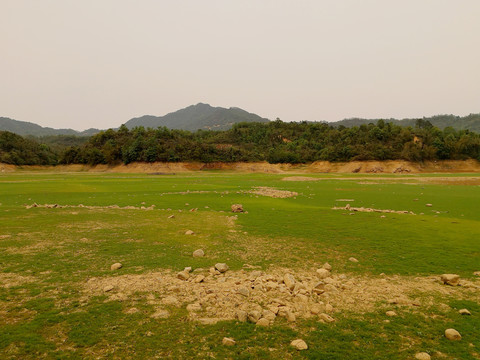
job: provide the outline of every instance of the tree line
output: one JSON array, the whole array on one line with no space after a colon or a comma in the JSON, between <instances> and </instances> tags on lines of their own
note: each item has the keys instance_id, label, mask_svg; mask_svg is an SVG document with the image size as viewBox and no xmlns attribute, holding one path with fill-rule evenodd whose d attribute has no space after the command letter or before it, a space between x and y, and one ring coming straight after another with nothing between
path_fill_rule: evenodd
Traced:
<instances>
[{"instance_id":1,"label":"tree line","mask_svg":"<svg viewBox=\"0 0 480 360\"><path fill-rule=\"evenodd\" d=\"M430 160L457 159L476 159L480 161L480 135L466 130L456 130L449 126L441 131L426 120L418 119L414 127L403 127L381 120L377 122L349 128L342 126L334 127L326 123L296 122L284 122L278 120L266 123L239 123L225 131L209 131L199 130L195 132L180 130L174 130L163 127L155 129L139 127L129 130L124 124L117 130L109 129L77 143L72 140L59 142L50 139L50 144L35 144L44 153L40 158L52 164L113 164L137 162L233 162L242 161L247 162L266 161L270 163L309 163L320 160L325 160L334 162L360 160L405 160L419 162ZM18 157L5 156L0 136L0 161L10 163L18 161ZM22 159L18 165L26 164L30 161L37 164L40 159L32 154L25 154L26 159Z\"/></svg>"}]
</instances>

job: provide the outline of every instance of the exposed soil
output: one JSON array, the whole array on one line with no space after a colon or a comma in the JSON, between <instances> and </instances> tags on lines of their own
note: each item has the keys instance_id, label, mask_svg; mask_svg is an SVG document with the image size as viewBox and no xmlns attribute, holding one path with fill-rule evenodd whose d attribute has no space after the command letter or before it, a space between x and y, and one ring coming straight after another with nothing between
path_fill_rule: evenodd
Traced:
<instances>
[{"instance_id":1,"label":"exposed soil","mask_svg":"<svg viewBox=\"0 0 480 360\"><path fill-rule=\"evenodd\" d=\"M246 163L242 162L230 163L164 163L160 162L152 163L137 163L114 165L99 165L95 166L81 165L35 166L16 167L12 165L0 164L0 173L21 170L47 170L59 172L106 172L129 173L147 173L155 175L166 175L181 172L186 172L206 170L223 170L243 172L282 173L292 172L297 173L388 173L403 174L444 172L449 173L459 173L466 172L473 173L480 172L480 162L473 160L455 160L433 161L421 163L416 163L405 161L397 160L395 161L355 161L343 163L333 163L326 161L318 161L311 164L302 164L298 165L288 164L270 164L266 162Z\"/></svg>"},{"instance_id":2,"label":"exposed soil","mask_svg":"<svg viewBox=\"0 0 480 360\"><path fill-rule=\"evenodd\" d=\"M270 197L277 198L285 198L294 197L298 195L298 193L296 192L289 191L283 190L279 190L274 188L268 187L256 187L252 190L247 192L253 194Z\"/></svg>"},{"instance_id":3,"label":"exposed soil","mask_svg":"<svg viewBox=\"0 0 480 360\"><path fill-rule=\"evenodd\" d=\"M23 276L13 273L0 273L0 287L8 288L22 285L26 283L30 283L36 281L36 277L27 276Z\"/></svg>"}]
</instances>

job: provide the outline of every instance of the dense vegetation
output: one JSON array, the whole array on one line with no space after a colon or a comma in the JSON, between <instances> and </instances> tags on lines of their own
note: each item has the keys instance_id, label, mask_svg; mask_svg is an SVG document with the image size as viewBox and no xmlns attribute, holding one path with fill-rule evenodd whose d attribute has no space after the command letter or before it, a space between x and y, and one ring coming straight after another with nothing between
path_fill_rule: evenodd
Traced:
<instances>
[{"instance_id":1,"label":"dense vegetation","mask_svg":"<svg viewBox=\"0 0 480 360\"><path fill-rule=\"evenodd\" d=\"M267 123L243 123L234 125L232 129L225 131L198 131L194 133L180 130L171 130L166 128L150 129L139 127L130 130L123 125L118 131L110 130L104 131L92 137L84 146L68 148L61 157L60 163L111 164L121 162L127 164L135 161L150 162L161 161L174 162L178 161L223 162L246 161L267 161L271 163L306 163L319 160L338 161L365 160L385 160L402 159L412 161L420 161L442 159L480 159L480 136L467 130L458 131L448 127L442 131L432 126L428 121L418 120L415 127L404 128L381 120L374 124L363 125L351 128L341 127L336 128L324 123L288 123L278 120Z\"/></svg>"},{"instance_id":2,"label":"dense vegetation","mask_svg":"<svg viewBox=\"0 0 480 360\"><path fill-rule=\"evenodd\" d=\"M468 130L476 132L480 132L480 114L470 114L463 117L452 115L438 115L423 118L422 120L430 122L434 126L442 130L447 127L451 127L457 130ZM335 122L330 124L334 126L342 126L350 127L363 125L364 124L375 123L380 119L370 119L352 118ZM385 122L405 127L409 126L414 127L416 123L417 119L404 119L400 120L396 119L384 119Z\"/></svg>"},{"instance_id":3,"label":"dense vegetation","mask_svg":"<svg viewBox=\"0 0 480 360\"><path fill-rule=\"evenodd\" d=\"M0 163L19 165L43 165L56 164L59 154L54 152L45 144L40 144L34 140L24 138L16 134L9 132L0 132Z\"/></svg>"},{"instance_id":4,"label":"dense vegetation","mask_svg":"<svg viewBox=\"0 0 480 360\"><path fill-rule=\"evenodd\" d=\"M343 126L337 127L324 123L293 122L289 123L278 120L266 123L243 123L235 124L232 129L224 131L196 131L174 130L164 127L155 129L140 127L129 129L124 125L117 130L109 130L103 131L89 138L78 138L71 136L47 137L36 139L43 144L36 143L33 138L25 139L17 135L6 132L1 133L0 154L0 161L12 164L110 164L139 162L166 162L195 161L204 162L267 161L271 163L307 163L320 160L335 161L370 160L391 160L400 159L418 162L429 160L480 158L480 135L466 130L458 130L448 127L443 130L433 127L429 121L421 119L416 122L415 127L403 127L380 120L377 123L348 128Z\"/></svg>"}]
</instances>

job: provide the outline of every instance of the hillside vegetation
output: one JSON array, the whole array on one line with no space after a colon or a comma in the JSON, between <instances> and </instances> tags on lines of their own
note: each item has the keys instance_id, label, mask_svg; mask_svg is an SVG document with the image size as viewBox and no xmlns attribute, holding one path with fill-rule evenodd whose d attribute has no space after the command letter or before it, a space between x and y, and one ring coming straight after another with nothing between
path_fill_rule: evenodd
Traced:
<instances>
[{"instance_id":1,"label":"hillside vegetation","mask_svg":"<svg viewBox=\"0 0 480 360\"><path fill-rule=\"evenodd\" d=\"M286 123L279 120L266 123L240 123L225 131L196 131L174 130L162 127L156 129L140 127L130 129L124 124L117 130L109 129L91 137L59 136L51 136L39 138L26 138L7 132L0 132L0 162L17 165L95 164L128 164L134 162L251 162L266 161L270 163L288 163L295 164L319 161L341 162L371 160L404 160L418 162L433 160L458 160L473 159L480 160L480 135L466 130L456 130L450 127L441 130L424 120L417 120L415 127L403 127L381 120L376 123L349 128L342 126L336 127L323 123Z\"/></svg>"},{"instance_id":2,"label":"hillside vegetation","mask_svg":"<svg viewBox=\"0 0 480 360\"><path fill-rule=\"evenodd\" d=\"M68 148L61 156L60 163L101 164L130 163L135 161L148 162L167 162L190 161L210 162L265 161L272 163L307 163L320 160L333 161L372 160L396 160L421 161L441 159L480 159L480 135L466 130L457 131L452 128L441 130L432 126L428 121L419 120L414 128L405 128L380 120L375 124L363 125L351 128L342 127L336 128L323 123L286 123L279 121L264 123L243 123L234 125L232 129L225 131L198 131L194 133L164 128L150 129L139 127L130 130L124 125L118 131L108 130L93 136L84 146Z\"/></svg>"},{"instance_id":3,"label":"hillside vegetation","mask_svg":"<svg viewBox=\"0 0 480 360\"><path fill-rule=\"evenodd\" d=\"M451 127L457 130L468 130L476 132L480 132L480 114L472 114L463 117L452 115L438 115L421 119L429 122L434 126L442 130L447 127ZM359 126L364 124L375 123L381 119L370 119L353 118L349 119L345 119L337 122L329 123L334 126L341 126L350 127ZM396 119L385 119L385 123L391 123L397 125L406 127L415 125L418 119L404 119L400 120Z\"/></svg>"},{"instance_id":4,"label":"hillside vegetation","mask_svg":"<svg viewBox=\"0 0 480 360\"><path fill-rule=\"evenodd\" d=\"M0 163L19 165L47 165L56 164L59 154L54 152L45 144L40 144L34 140L24 138L16 134L9 132L4 132L0 131Z\"/></svg>"}]
</instances>

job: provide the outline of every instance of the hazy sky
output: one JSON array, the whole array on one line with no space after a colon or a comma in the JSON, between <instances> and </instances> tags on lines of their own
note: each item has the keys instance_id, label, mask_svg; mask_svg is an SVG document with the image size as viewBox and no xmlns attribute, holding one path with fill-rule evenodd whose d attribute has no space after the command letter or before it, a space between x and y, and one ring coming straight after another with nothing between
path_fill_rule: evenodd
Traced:
<instances>
[{"instance_id":1,"label":"hazy sky","mask_svg":"<svg viewBox=\"0 0 480 360\"><path fill-rule=\"evenodd\" d=\"M417 117L448 113L463 115L480 112L480 0L247 0L0 0L0 115L53 127L71 127L76 129L117 127L131 118L145 114L162 115L199 102L225 107L236 106L271 119L279 117L283 120L321 120L334 121L349 117Z\"/></svg>"}]
</instances>

